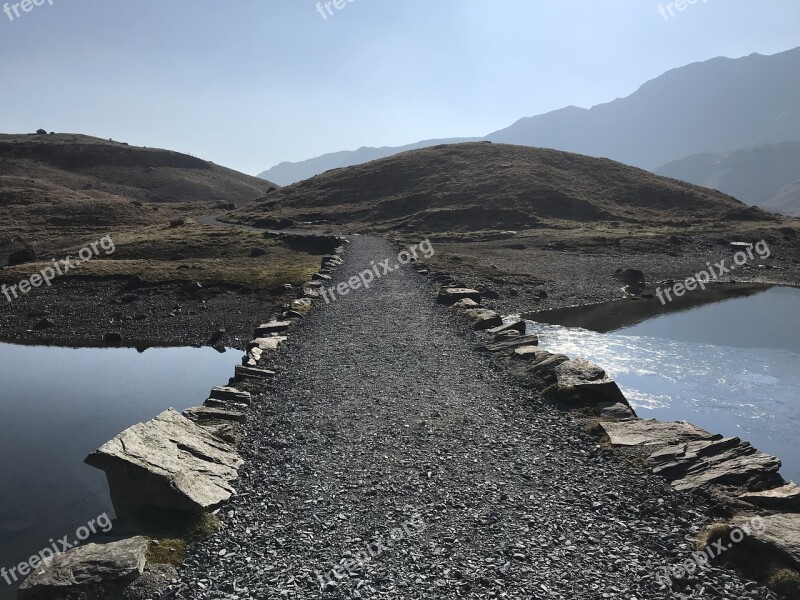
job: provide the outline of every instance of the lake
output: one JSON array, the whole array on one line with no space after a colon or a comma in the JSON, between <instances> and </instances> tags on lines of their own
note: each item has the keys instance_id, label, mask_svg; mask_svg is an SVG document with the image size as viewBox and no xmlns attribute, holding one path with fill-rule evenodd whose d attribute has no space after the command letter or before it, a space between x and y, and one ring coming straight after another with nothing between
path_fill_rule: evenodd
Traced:
<instances>
[{"instance_id":1,"label":"lake","mask_svg":"<svg viewBox=\"0 0 800 600\"><path fill-rule=\"evenodd\" d=\"M82 463L87 455L128 427L150 419L169 407L179 410L204 403L212 386L226 384L241 356L239 351L219 352L210 348L152 348L142 351L126 348L69 348L13 345L0 343L0 483L0 567L13 567L67 534L74 540L76 529L104 513L114 517L104 473ZM13 598L12 589L0 578L0 598Z\"/></svg>"},{"instance_id":2,"label":"lake","mask_svg":"<svg viewBox=\"0 0 800 600\"><path fill-rule=\"evenodd\" d=\"M584 321L587 328L572 327L557 323L574 322L579 308L527 316L529 333L539 334L542 348L574 357L583 356L604 368L617 382L641 418L665 420L688 420L714 433L740 437L783 461L782 475L787 479L800 481L800 320L800 289L775 287L767 290L745 290L744 295L640 320L638 315L627 320L635 322L608 330L604 324L626 322L626 314L640 315L643 301L626 300L591 308L588 312L604 316Z\"/></svg>"}]
</instances>

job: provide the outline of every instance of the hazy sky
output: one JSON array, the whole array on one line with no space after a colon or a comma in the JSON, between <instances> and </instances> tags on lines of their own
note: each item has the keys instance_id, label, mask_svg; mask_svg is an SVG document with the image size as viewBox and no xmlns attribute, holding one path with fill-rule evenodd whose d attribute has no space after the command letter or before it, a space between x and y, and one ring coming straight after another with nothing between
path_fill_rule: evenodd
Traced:
<instances>
[{"instance_id":1,"label":"hazy sky","mask_svg":"<svg viewBox=\"0 0 800 600\"><path fill-rule=\"evenodd\" d=\"M147 146L179 150L254 174L285 160L300 160L327 152L369 145L399 145L429 138L484 135L526 117L572 104L586 107L632 93L639 85L671 68L717 56L739 57L754 52L770 54L800 46L800 2L796 0L699 0L666 21L654 0L338 0L343 7L324 20L313 0L49 0L16 18L12 1L8 4L14 21L0 11L0 132L26 132L40 129L85 133Z\"/></svg>"}]
</instances>

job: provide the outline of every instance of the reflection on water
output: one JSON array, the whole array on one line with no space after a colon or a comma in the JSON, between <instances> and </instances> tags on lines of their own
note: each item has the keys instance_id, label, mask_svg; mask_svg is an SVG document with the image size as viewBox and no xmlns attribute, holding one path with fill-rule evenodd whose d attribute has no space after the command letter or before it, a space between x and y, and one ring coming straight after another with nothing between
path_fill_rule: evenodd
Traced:
<instances>
[{"instance_id":1,"label":"reflection on water","mask_svg":"<svg viewBox=\"0 0 800 600\"><path fill-rule=\"evenodd\" d=\"M0 484L0 567L16 565L48 545L50 538L58 539L105 512L113 515L104 474L82 463L92 451L131 425L148 420L169 407L179 410L204 402L211 387L227 382L240 355L235 350L222 354L210 348L158 348L141 351L125 348L114 349L41 347L0 344ZM14 597L5 582L0 579L0 598Z\"/></svg>"},{"instance_id":2,"label":"reflection on water","mask_svg":"<svg viewBox=\"0 0 800 600\"><path fill-rule=\"evenodd\" d=\"M529 332L539 334L542 348L572 356L583 356L605 368L618 383L641 417L665 420L687 420L714 432L746 439L758 448L782 458L784 478L800 481L800 324L797 317L800 306L800 289L775 288L765 292L656 318L634 326L603 334L587 330L529 322Z\"/></svg>"}]
</instances>

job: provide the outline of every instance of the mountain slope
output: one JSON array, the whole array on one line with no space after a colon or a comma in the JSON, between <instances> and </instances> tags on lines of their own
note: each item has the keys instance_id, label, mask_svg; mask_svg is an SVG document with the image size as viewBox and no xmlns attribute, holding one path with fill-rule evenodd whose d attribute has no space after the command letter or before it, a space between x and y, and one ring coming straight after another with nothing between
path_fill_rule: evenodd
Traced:
<instances>
[{"instance_id":1,"label":"mountain slope","mask_svg":"<svg viewBox=\"0 0 800 600\"><path fill-rule=\"evenodd\" d=\"M800 178L800 142L788 142L780 144L769 145L729 152L698 154L665 165L654 172L659 174L715 189L728 193L749 204L757 205L769 210L779 210L787 214L800 215L800 195L796 186L790 186Z\"/></svg>"},{"instance_id":2,"label":"mountain slope","mask_svg":"<svg viewBox=\"0 0 800 600\"><path fill-rule=\"evenodd\" d=\"M487 136L491 141L549 147L595 156L602 156L644 168L654 169L671 161L702 152L716 152L800 139L800 47L774 56L751 55L740 59L718 58L672 70L645 84L631 96L587 109L572 107L521 120L510 127Z\"/></svg>"},{"instance_id":3,"label":"mountain slope","mask_svg":"<svg viewBox=\"0 0 800 600\"><path fill-rule=\"evenodd\" d=\"M630 96L588 109L572 106L541 115L521 119L509 127L490 134L484 138L495 142L551 148L611 159L648 169L654 169L692 154L726 151L800 139L800 47L771 57L755 54L738 59L719 58L674 69L645 84ZM436 140L394 148L363 148L359 151L334 153L296 163L282 163L261 175L286 186L330 169L359 164L408 150L436 145ZM473 141L455 139L438 142Z\"/></svg>"},{"instance_id":4,"label":"mountain slope","mask_svg":"<svg viewBox=\"0 0 800 600\"><path fill-rule=\"evenodd\" d=\"M279 190L230 215L235 220L255 224L277 218L286 218L303 222L316 221L361 226L378 231L416 230L425 231L475 231L493 229L528 229L545 226L563 227L567 223L625 222L652 225L675 225L683 220L695 222L763 218L764 214L724 194L662 177L616 162L552 150L480 142L440 146L407 152L366 164L330 172Z\"/></svg>"},{"instance_id":5,"label":"mountain slope","mask_svg":"<svg viewBox=\"0 0 800 600\"><path fill-rule=\"evenodd\" d=\"M259 175L259 177L275 182L279 185L289 185L332 169L347 167L394 155L401 152L448 143L458 143L478 140L480 138L452 138L428 140L399 147L363 147L353 151L344 151L327 154L307 160L298 162L285 162L275 166Z\"/></svg>"},{"instance_id":6,"label":"mountain slope","mask_svg":"<svg viewBox=\"0 0 800 600\"><path fill-rule=\"evenodd\" d=\"M797 179L780 189L773 198L761 204L761 207L767 210L787 215L796 216L800 217L800 179Z\"/></svg>"}]
</instances>

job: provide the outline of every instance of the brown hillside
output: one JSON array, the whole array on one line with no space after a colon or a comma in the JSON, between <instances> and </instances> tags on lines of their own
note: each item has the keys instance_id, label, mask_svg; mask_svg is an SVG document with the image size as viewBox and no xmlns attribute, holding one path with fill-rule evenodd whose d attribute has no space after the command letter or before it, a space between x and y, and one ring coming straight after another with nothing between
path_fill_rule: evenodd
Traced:
<instances>
[{"instance_id":1,"label":"brown hillside","mask_svg":"<svg viewBox=\"0 0 800 600\"><path fill-rule=\"evenodd\" d=\"M66 134L44 135L14 135L2 134L0 138L0 176L4 187L18 188L21 178L35 181L37 185L45 185L77 191L89 196L118 196L128 200L157 203L204 202L208 201L245 204L267 192L274 184L178 152L130 146L126 144L80 135ZM12 178L10 185L5 178Z\"/></svg>"},{"instance_id":2,"label":"brown hillside","mask_svg":"<svg viewBox=\"0 0 800 600\"><path fill-rule=\"evenodd\" d=\"M231 215L231 219L251 223L265 223L277 218L287 218L299 222L325 222L333 224L365 226L373 230L472 231L495 229L525 230L565 222L590 223L615 221L629 224L672 225L739 220L765 220L766 214L722 193L666 178L610 160L545 149L477 142L415 150L361 165L331 171L274 192Z\"/></svg>"}]
</instances>

